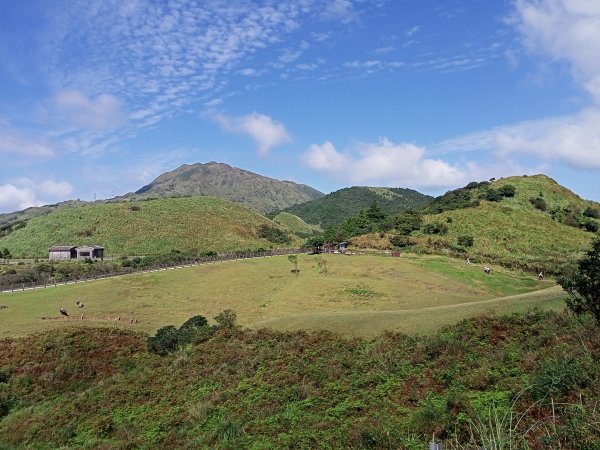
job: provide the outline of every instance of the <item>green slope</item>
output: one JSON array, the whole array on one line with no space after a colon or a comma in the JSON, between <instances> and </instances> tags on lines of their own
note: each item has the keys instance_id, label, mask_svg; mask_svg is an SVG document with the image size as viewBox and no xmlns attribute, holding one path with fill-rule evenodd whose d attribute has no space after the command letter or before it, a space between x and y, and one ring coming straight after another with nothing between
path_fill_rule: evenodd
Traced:
<instances>
[{"instance_id":1,"label":"green slope","mask_svg":"<svg viewBox=\"0 0 600 450\"><path fill-rule=\"evenodd\" d=\"M318 199L289 207L283 210L302 218L306 223L318 225L324 230L331 226L336 227L345 219L356 215L362 209L367 210L375 200L382 210L389 215L408 209L418 209L430 202L433 198L413 190L400 188L351 187L336 191Z\"/></svg>"},{"instance_id":2,"label":"green slope","mask_svg":"<svg viewBox=\"0 0 600 450\"><path fill-rule=\"evenodd\" d=\"M497 203L479 199L479 206L452 210L425 216L425 222L439 222L448 226L448 232L443 235L433 235L417 234L412 240L421 246L440 249L458 249L457 242L459 236L474 236L474 246L465 250L478 260L490 264L500 264L510 267L538 270L554 271L562 265L573 260L588 247L595 234L578 227L568 226L565 217L572 213L583 221L582 212L588 207L597 208L599 204L582 199L547 176L538 175L526 177L513 177L497 180L489 185L495 190L507 184L513 185L516 189L515 197L506 197ZM546 211L537 210L530 202L530 198L542 196L547 206ZM470 191L472 199L476 199L484 192L486 188L477 188ZM427 208L440 207L439 198ZM596 219L584 218L599 223Z\"/></svg>"},{"instance_id":3,"label":"green slope","mask_svg":"<svg viewBox=\"0 0 600 450\"><path fill-rule=\"evenodd\" d=\"M286 212L280 212L274 218L273 216L273 221L295 233L301 236L309 236L322 231L322 229L318 226L307 224L304 220L297 216L293 214Z\"/></svg>"},{"instance_id":4,"label":"green slope","mask_svg":"<svg viewBox=\"0 0 600 450\"><path fill-rule=\"evenodd\" d=\"M25 226L0 239L0 248L8 248L14 257L46 257L48 247L55 245L103 245L107 256L156 254L168 252L174 249L197 252L208 250L222 251L273 246L268 241L257 237L258 226L265 225L277 228L282 228L268 219L241 206L225 200L209 197L188 197L122 203L93 204L61 210L31 219Z\"/></svg>"}]
</instances>

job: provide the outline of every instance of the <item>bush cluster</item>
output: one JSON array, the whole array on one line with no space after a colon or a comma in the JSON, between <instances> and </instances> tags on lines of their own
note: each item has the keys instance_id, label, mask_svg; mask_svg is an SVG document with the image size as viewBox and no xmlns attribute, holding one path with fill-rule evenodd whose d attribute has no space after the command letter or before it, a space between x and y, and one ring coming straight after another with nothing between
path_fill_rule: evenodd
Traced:
<instances>
[{"instance_id":1,"label":"bush cluster","mask_svg":"<svg viewBox=\"0 0 600 450\"><path fill-rule=\"evenodd\" d=\"M194 316L189 319L178 329L172 325L166 326L159 329L154 336L149 336L147 340L148 351L163 356L173 352L186 345L194 342L208 339L216 330L223 328L234 328L237 316L235 312L231 310L225 310L213 318L218 324L214 326L210 326L206 318L200 315Z\"/></svg>"}]
</instances>

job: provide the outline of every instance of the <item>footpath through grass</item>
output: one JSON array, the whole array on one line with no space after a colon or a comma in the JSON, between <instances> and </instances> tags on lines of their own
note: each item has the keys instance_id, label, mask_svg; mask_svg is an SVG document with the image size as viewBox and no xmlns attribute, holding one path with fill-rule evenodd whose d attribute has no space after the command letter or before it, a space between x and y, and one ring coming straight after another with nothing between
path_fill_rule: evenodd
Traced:
<instances>
[{"instance_id":1,"label":"footpath through grass","mask_svg":"<svg viewBox=\"0 0 600 450\"><path fill-rule=\"evenodd\" d=\"M0 310L0 337L14 337L70 325L87 326L115 326L152 333L162 326L179 325L192 316L199 314L212 317L225 309L235 309L240 325L254 327L266 326L280 329L326 329L347 335L372 336L386 330L399 330L418 333L430 333L443 325L486 312L501 313L536 306L543 308L562 308L562 291L549 280L540 281L531 276L494 268L492 275L485 275L481 267L445 257L404 255L399 258L378 256L298 255L299 276L290 272L294 268L285 256L228 262L145 274L128 275L81 284L1 295L0 300L7 308ZM63 305L70 314L69 318L61 318L57 310ZM82 302L86 307L77 309L76 301Z\"/></svg>"}]
</instances>

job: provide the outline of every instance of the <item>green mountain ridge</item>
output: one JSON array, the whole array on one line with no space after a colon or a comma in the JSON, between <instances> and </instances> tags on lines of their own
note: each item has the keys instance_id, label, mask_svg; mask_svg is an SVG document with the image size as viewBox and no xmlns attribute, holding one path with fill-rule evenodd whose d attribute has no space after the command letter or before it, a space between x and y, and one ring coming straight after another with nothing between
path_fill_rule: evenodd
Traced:
<instances>
[{"instance_id":1,"label":"green mountain ridge","mask_svg":"<svg viewBox=\"0 0 600 450\"><path fill-rule=\"evenodd\" d=\"M286 208L282 211L294 214L304 220L307 224L317 225L324 229L338 226L344 219L355 216L361 209L366 210L376 201L382 211L388 215L409 209L419 209L434 199L430 196L425 195L411 189L399 188L363 187L356 186L341 189L318 199ZM268 215L274 217L276 212Z\"/></svg>"}]
</instances>

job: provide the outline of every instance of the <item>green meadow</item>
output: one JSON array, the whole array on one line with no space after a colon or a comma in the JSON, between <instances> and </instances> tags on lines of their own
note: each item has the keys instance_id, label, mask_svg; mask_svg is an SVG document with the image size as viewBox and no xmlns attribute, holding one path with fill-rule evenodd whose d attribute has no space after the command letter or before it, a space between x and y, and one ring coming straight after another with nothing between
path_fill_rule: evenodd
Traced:
<instances>
[{"instance_id":1,"label":"green meadow","mask_svg":"<svg viewBox=\"0 0 600 450\"><path fill-rule=\"evenodd\" d=\"M525 310L531 307L562 309L564 295L551 279L540 281L532 275L494 267L491 275L486 275L478 264L468 265L461 260L438 256L404 255L398 258L373 255L298 255L298 276L292 273L293 266L286 256L234 261L148 273L122 276L84 283L0 295L0 303L8 307L0 311L0 337L16 337L68 326L112 326L150 333L165 325L180 325L191 316L202 315L211 318L225 309L237 311L239 325L251 328L267 327L281 330L304 329L326 329L348 336L372 337L387 329L419 334L429 334L444 326L468 317ZM59 317L58 308L63 305L70 314L69 318ZM85 308L78 309L76 301L84 302Z\"/></svg>"}]
</instances>

